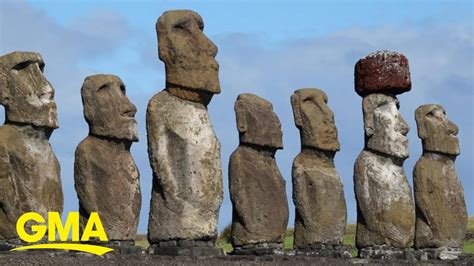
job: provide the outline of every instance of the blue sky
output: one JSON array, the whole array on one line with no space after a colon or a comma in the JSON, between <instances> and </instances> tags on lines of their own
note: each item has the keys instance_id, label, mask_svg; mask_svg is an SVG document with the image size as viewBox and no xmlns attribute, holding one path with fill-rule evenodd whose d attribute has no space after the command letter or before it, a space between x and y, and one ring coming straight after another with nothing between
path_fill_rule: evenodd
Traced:
<instances>
[{"instance_id":1,"label":"blue sky","mask_svg":"<svg viewBox=\"0 0 474 266\"><path fill-rule=\"evenodd\" d=\"M65 199L65 212L77 210L78 204L73 182L74 151L77 145L89 132L83 116L80 95L80 88L85 77L92 74L109 73L119 75L126 85L128 95L138 108L137 119L139 124L140 142L132 145L132 152L141 174L142 202L139 231L146 232L151 190L151 172L146 151L145 113L148 100L164 87L164 65L158 60L155 22L164 11L172 9L192 9L201 14L205 23L205 32L219 47L217 58L220 65L221 94L214 97L209 107L210 116L222 146L222 161L225 183L225 197L221 209L219 226L220 230L231 221L231 207L227 184L227 170L229 155L239 145L233 108L234 101L239 93L252 92L270 100L282 123L285 149L276 154L279 167L286 180L290 211L289 227L293 225L294 207L291 198L291 165L300 148L299 133L294 125L290 102L290 97L294 90L301 88L320 88L326 91L338 126L341 150L336 156L335 162L345 188L349 222L356 221L356 209L353 191L352 170L355 159L363 146L361 98L354 93L353 76L354 65L358 59L373 51L385 49L403 52L409 60L413 86L411 91L400 96L401 112L409 124L410 157L405 163L405 170L410 183L414 164L421 154L421 144L416 132L414 112L419 105L430 103L443 104L449 117L460 127L461 154L456 161L457 170L464 186L469 215L474 215L473 171L474 131L474 7L472 1L130 1L6 1L0 2L0 55L17 50L41 52L46 63L45 74L55 88L61 127L52 134L51 143L60 161Z\"/></svg>"}]
</instances>

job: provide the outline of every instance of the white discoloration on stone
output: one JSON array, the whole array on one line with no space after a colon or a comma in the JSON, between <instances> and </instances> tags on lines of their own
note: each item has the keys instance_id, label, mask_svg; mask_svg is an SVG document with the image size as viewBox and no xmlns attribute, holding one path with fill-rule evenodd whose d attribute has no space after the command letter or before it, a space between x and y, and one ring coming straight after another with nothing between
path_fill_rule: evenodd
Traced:
<instances>
[{"instance_id":1,"label":"white discoloration on stone","mask_svg":"<svg viewBox=\"0 0 474 266\"><path fill-rule=\"evenodd\" d=\"M365 246L386 244L398 247L407 247L412 240L414 233L414 218L415 212L411 189L402 166L395 164L391 159L364 150L359 156L356 162L354 178L356 195L359 209L357 239L358 245Z\"/></svg>"},{"instance_id":2,"label":"white discoloration on stone","mask_svg":"<svg viewBox=\"0 0 474 266\"><path fill-rule=\"evenodd\" d=\"M408 157L408 139L406 136L409 130L409 126L408 125L401 116L397 106L398 100L394 97L378 94L372 94L364 98L363 104L364 106L364 127L365 133L368 138L366 144L367 148L392 156L404 159Z\"/></svg>"},{"instance_id":3,"label":"white discoloration on stone","mask_svg":"<svg viewBox=\"0 0 474 266\"><path fill-rule=\"evenodd\" d=\"M357 200L358 214L358 220L356 244L359 248L377 245L387 245L402 248L408 247L413 238L415 229L415 211L411 188L405 175L402 162L408 157L408 141L406 135L409 129L398 110L396 97L379 94L370 94L363 99L364 120L364 126L366 137L366 146L359 156L355 164L354 173L355 192Z\"/></svg>"},{"instance_id":4,"label":"white discoloration on stone","mask_svg":"<svg viewBox=\"0 0 474 266\"><path fill-rule=\"evenodd\" d=\"M149 227L149 236L152 241L158 241L174 239L190 239L213 238L217 236L218 211L223 197L221 161L220 156L220 144L211 125L208 113L204 105L183 100L171 95L167 91L163 91L153 97L148 106L147 123L149 154L155 180L160 187L153 188Z\"/></svg>"}]
</instances>

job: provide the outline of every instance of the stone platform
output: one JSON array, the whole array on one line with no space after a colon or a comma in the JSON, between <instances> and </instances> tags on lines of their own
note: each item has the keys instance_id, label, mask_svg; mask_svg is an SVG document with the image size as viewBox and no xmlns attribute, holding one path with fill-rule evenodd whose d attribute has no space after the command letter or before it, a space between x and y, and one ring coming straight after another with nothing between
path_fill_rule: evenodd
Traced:
<instances>
[{"instance_id":1,"label":"stone platform","mask_svg":"<svg viewBox=\"0 0 474 266\"><path fill-rule=\"evenodd\" d=\"M352 258L351 252L352 246L336 245L314 244L306 246L308 247L301 249L301 248L296 250L295 253L296 256L309 256L320 257L335 258L348 259Z\"/></svg>"},{"instance_id":2,"label":"stone platform","mask_svg":"<svg viewBox=\"0 0 474 266\"><path fill-rule=\"evenodd\" d=\"M184 240L171 240L169 241L163 241L156 244L151 244L147 252L151 255L174 256L189 256L193 257L208 256L218 256L225 255L224 251L220 248L216 248L214 245L214 241L206 241Z\"/></svg>"},{"instance_id":3,"label":"stone platform","mask_svg":"<svg viewBox=\"0 0 474 266\"><path fill-rule=\"evenodd\" d=\"M229 255L254 255L258 256L267 255L294 255L294 251L288 251L283 249L283 244L281 243L260 243L258 244L250 244L242 246L235 246L233 252Z\"/></svg>"},{"instance_id":4,"label":"stone platform","mask_svg":"<svg viewBox=\"0 0 474 266\"><path fill-rule=\"evenodd\" d=\"M435 260L444 261L448 261L463 260L470 255L463 253L462 249L458 248L442 248L422 249L418 250L410 249L402 249L383 245L381 246L375 246L359 249L358 256L359 258L368 259L396 260L419 261Z\"/></svg>"}]
</instances>

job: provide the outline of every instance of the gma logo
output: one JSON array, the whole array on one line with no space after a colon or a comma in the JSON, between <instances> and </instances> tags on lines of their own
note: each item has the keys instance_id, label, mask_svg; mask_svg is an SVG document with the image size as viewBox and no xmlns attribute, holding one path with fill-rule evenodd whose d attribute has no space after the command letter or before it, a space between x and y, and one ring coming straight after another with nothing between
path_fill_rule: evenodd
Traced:
<instances>
[{"instance_id":1,"label":"gma logo","mask_svg":"<svg viewBox=\"0 0 474 266\"><path fill-rule=\"evenodd\" d=\"M90 238L97 238L101 241L109 241L101 221L97 212L92 212L84 229L81 237L79 237L79 212L69 212L64 226L58 212L48 212L47 225L44 218L39 214L35 212L29 212L24 214L17 220L16 228L17 233L21 240L30 243L34 243L43 239L48 230L48 241L57 243L38 244L19 247L9 250L14 251L41 249L59 249L80 251L94 254L100 256L113 250L114 249L96 245L73 243L64 243L68 240L68 236L71 231L71 241L76 242L80 241L85 242L90 240ZM37 224L31 226L31 233L26 232L25 225L28 221L33 221ZM56 242L56 232L59 237L60 243Z\"/></svg>"}]
</instances>

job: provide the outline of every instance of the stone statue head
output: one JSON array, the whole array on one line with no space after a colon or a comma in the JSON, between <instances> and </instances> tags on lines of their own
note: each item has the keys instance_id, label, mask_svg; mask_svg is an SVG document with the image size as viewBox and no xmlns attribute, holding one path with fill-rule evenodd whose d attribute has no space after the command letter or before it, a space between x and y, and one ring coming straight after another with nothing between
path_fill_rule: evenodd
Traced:
<instances>
[{"instance_id":1,"label":"stone statue head","mask_svg":"<svg viewBox=\"0 0 474 266\"><path fill-rule=\"evenodd\" d=\"M240 137L240 142L250 144L276 149L283 149L281 125L280 121L276 114L273 111L272 104L266 100L253 94L244 93L239 95L235 103L234 109L236 113L237 126Z\"/></svg>"},{"instance_id":2,"label":"stone statue head","mask_svg":"<svg viewBox=\"0 0 474 266\"><path fill-rule=\"evenodd\" d=\"M159 58L165 63L167 88L172 87L182 88L191 92L178 94L178 97L188 97L192 100L192 93L208 95L203 97L212 97L212 95L220 93L220 88L218 74L219 65L215 59L218 50L215 44L203 34L204 22L198 13L188 10L174 10L165 12L160 16L156 24Z\"/></svg>"},{"instance_id":3,"label":"stone statue head","mask_svg":"<svg viewBox=\"0 0 474 266\"><path fill-rule=\"evenodd\" d=\"M363 99L364 128L365 134L365 142L366 148L392 156L403 159L408 158L408 140L406 136L409 130L409 127L402 117L399 111L398 101L396 97L390 95L378 94L370 94Z\"/></svg>"},{"instance_id":4,"label":"stone statue head","mask_svg":"<svg viewBox=\"0 0 474 266\"><path fill-rule=\"evenodd\" d=\"M449 155L460 155L460 150L457 136L458 132L458 127L447 118L445 110L441 105L433 104L426 104L428 105L423 105L417 108L415 112L415 118L417 125L418 135L422 141L423 148L425 151L441 153Z\"/></svg>"},{"instance_id":5,"label":"stone statue head","mask_svg":"<svg viewBox=\"0 0 474 266\"><path fill-rule=\"evenodd\" d=\"M54 99L54 89L43 74L43 69L45 65L40 54L32 52L14 52L0 57L1 72L0 91L0 104L5 107L6 121L28 124L53 129L58 128L57 109Z\"/></svg>"},{"instance_id":6,"label":"stone statue head","mask_svg":"<svg viewBox=\"0 0 474 266\"><path fill-rule=\"evenodd\" d=\"M295 91L291 98L291 102L296 126L300 131L302 146L311 147L327 151L339 151L340 147L338 140L337 130L334 119L334 115L327 105L328 98L324 91L317 89L302 89Z\"/></svg>"},{"instance_id":7,"label":"stone statue head","mask_svg":"<svg viewBox=\"0 0 474 266\"><path fill-rule=\"evenodd\" d=\"M89 126L90 134L124 140L134 141L138 141L138 133L136 121L134 117L137 110L127 97L124 84L120 78L114 75L108 75L100 74L98 75L88 76L84 81L81 91L81 95L84 108L84 116Z\"/></svg>"}]
</instances>

